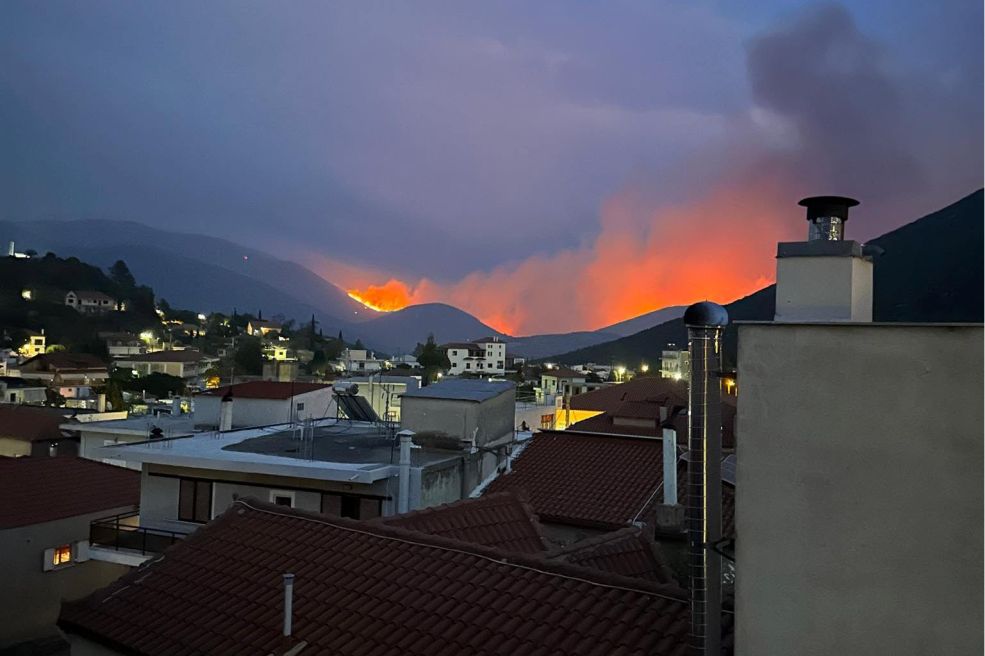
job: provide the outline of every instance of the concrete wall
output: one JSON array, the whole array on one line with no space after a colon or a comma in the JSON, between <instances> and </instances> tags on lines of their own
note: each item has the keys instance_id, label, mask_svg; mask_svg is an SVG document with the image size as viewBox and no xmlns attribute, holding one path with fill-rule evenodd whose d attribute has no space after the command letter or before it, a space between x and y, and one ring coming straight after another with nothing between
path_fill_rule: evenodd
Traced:
<instances>
[{"instance_id":1,"label":"concrete wall","mask_svg":"<svg viewBox=\"0 0 985 656\"><path fill-rule=\"evenodd\" d=\"M982 654L983 560L982 538L983 330L975 326L947 327L876 324L812 325L740 325L738 359L740 394L738 406L737 526L736 655L784 654Z\"/></svg>"},{"instance_id":2,"label":"concrete wall","mask_svg":"<svg viewBox=\"0 0 985 656\"><path fill-rule=\"evenodd\" d=\"M873 268L872 262L859 257L799 257L778 257L777 262L776 317L778 321L811 321L823 320L854 321L872 321L872 290Z\"/></svg>"},{"instance_id":3,"label":"concrete wall","mask_svg":"<svg viewBox=\"0 0 985 656\"><path fill-rule=\"evenodd\" d=\"M290 399L277 400L259 399L239 399L233 398L233 427L237 428L269 425L291 421L292 403ZM294 396L294 404L303 403L305 408L297 411L297 419L335 417L337 413L331 387L320 389ZM218 426L221 397L209 395L197 395L195 399L195 421L197 425Z\"/></svg>"},{"instance_id":4,"label":"concrete wall","mask_svg":"<svg viewBox=\"0 0 985 656\"><path fill-rule=\"evenodd\" d=\"M178 521L179 476L213 481L212 518L221 515L232 503L234 493L240 497L253 497L265 502L271 502L271 491L292 491L295 496L295 508L320 512L322 492L382 498L382 514L387 515L395 513L398 488L397 478L379 480L370 485L258 474L154 465L145 465L141 481L141 505L140 522L142 526L177 531L194 531L199 524Z\"/></svg>"},{"instance_id":5,"label":"concrete wall","mask_svg":"<svg viewBox=\"0 0 985 656\"><path fill-rule=\"evenodd\" d=\"M96 519L134 510L130 506L49 522L22 527L0 530L0 576L4 582L0 586L0 648L21 641L58 632L54 625L63 600L70 601L79 599L110 583L130 570L126 566L96 561L78 562L49 571L43 571L44 550L88 540L90 522Z\"/></svg>"},{"instance_id":6,"label":"concrete wall","mask_svg":"<svg viewBox=\"0 0 985 656\"><path fill-rule=\"evenodd\" d=\"M137 470L141 469L140 463L127 463L123 460L107 458L97 450L109 444L122 444L143 441L149 438L149 435L122 435L118 432L106 432L89 430L83 426L79 427L80 443L79 456L85 458Z\"/></svg>"},{"instance_id":7,"label":"concrete wall","mask_svg":"<svg viewBox=\"0 0 985 656\"><path fill-rule=\"evenodd\" d=\"M469 401L415 397L402 397L401 427L416 432L433 432L455 437L461 440L471 440L474 433L478 446L502 443L512 439L515 414L515 391L510 390L480 403Z\"/></svg>"}]
</instances>

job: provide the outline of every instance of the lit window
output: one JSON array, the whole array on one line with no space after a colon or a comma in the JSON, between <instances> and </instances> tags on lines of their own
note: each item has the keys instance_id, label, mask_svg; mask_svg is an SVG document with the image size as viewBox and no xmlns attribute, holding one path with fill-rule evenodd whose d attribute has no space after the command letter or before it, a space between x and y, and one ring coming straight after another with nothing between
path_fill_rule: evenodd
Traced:
<instances>
[{"instance_id":1,"label":"lit window","mask_svg":"<svg viewBox=\"0 0 985 656\"><path fill-rule=\"evenodd\" d=\"M63 545L54 549L52 557L52 565L55 566L71 563L72 553L71 545Z\"/></svg>"}]
</instances>

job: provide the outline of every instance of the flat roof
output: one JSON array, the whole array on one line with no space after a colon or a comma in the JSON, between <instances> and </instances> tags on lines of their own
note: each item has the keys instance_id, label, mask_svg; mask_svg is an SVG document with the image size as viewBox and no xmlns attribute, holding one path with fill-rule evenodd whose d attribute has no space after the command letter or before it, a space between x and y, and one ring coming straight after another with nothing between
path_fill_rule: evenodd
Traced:
<instances>
[{"instance_id":1,"label":"flat roof","mask_svg":"<svg viewBox=\"0 0 985 656\"><path fill-rule=\"evenodd\" d=\"M125 461L226 471L234 471L367 484L397 475L399 451L397 440L372 423L333 419L314 421L314 440L306 445L298 437L300 425L282 424L223 432L209 431L181 437L121 445L109 445L98 449L100 455ZM412 466L421 467L442 462L457 457L450 452L419 449L412 449Z\"/></svg>"},{"instance_id":2,"label":"flat roof","mask_svg":"<svg viewBox=\"0 0 985 656\"><path fill-rule=\"evenodd\" d=\"M426 386L416 390L406 392L402 398L424 398L478 402L484 401L495 397L515 387L514 383L507 381L493 381L462 379L444 381Z\"/></svg>"},{"instance_id":3,"label":"flat roof","mask_svg":"<svg viewBox=\"0 0 985 656\"><path fill-rule=\"evenodd\" d=\"M166 433L170 431L173 435L175 431L186 434L194 432L194 414L189 414L178 417L162 414L157 416L151 415L132 415L121 419L75 423L66 423L61 426L62 430L81 431L89 431L136 435L148 435L151 429L158 427Z\"/></svg>"}]
</instances>

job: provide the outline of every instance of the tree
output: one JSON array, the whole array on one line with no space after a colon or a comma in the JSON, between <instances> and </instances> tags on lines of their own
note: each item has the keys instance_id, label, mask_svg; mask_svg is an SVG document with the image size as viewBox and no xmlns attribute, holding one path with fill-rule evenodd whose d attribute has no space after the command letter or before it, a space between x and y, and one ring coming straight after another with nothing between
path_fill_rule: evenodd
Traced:
<instances>
[{"instance_id":1,"label":"tree","mask_svg":"<svg viewBox=\"0 0 985 656\"><path fill-rule=\"evenodd\" d=\"M361 350L365 349L365 347L361 341L360 339L357 339L355 343L353 348L357 350Z\"/></svg>"},{"instance_id":2,"label":"tree","mask_svg":"<svg viewBox=\"0 0 985 656\"><path fill-rule=\"evenodd\" d=\"M109 274L111 279L124 290L132 289L136 286L136 282L128 267L123 260L118 260L109 268Z\"/></svg>"},{"instance_id":3,"label":"tree","mask_svg":"<svg viewBox=\"0 0 985 656\"><path fill-rule=\"evenodd\" d=\"M260 375L262 372L262 345L260 339L251 337L243 339L237 348L234 354L233 359L237 372L248 375Z\"/></svg>"},{"instance_id":4,"label":"tree","mask_svg":"<svg viewBox=\"0 0 985 656\"><path fill-rule=\"evenodd\" d=\"M438 372L446 370L451 367L446 351L439 348L435 341L434 334L429 334L426 342L421 348L419 355L417 356L418 362L424 370L425 374L425 379L429 382L435 379Z\"/></svg>"}]
</instances>

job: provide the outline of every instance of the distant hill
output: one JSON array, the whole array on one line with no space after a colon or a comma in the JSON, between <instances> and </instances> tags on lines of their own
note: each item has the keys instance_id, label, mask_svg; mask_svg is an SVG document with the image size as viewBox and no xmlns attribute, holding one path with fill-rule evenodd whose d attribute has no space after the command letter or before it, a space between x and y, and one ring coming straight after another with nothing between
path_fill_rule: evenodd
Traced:
<instances>
[{"instance_id":1,"label":"distant hill","mask_svg":"<svg viewBox=\"0 0 985 656\"><path fill-rule=\"evenodd\" d=\"M22 222L0 221L0 242L15 240L21 249L30 248L42 254L50 250L61 256L73 256L105 267L121 258L163 297L177 307L194 307L204 310L230 310L234 304L241 311L255 312L261 308L268 316L280 313L303 322L314 312L324 326L343 326L375 317L377 313L354 301L341 289L302 266L223 239L203 235L171 232L130 221L79 220L75 221L38 221ZM255 292L256 300L249 299Z\"/></svg>"},{"instance_id":2,"label":"distant hill","mask_svg":"<svg viewBox=\"0 0 985 656\"><path fill-rule=\"evenodd\" d=\"M621 337L625 337L683 316L687 306L671 306L657 310L601 328L595 333L606 334L614 334Z\"/></svg>"},{"instance_id":3,"label":"distant hill","mask_svg":"<svg viewBox=\"0 0 985 656\"><path fill-rule=\"evenodd\" d=\"M508 353L512 355L521 355L530 358L542 358L565 352L611 341L619 337L619 333L607 332L601 331L586 331L558 334L548 334L508 338Z\"/></svg>"},{"instance_id":4,"label":"distant hill","mask_svg":"<svg viewBox=\"0 0 985 656\"><path fill-rule=\"evenodd\" d=\"M886 252L875 259L873 316L875 321L894 322L981 322L985 313L982 245L985 234L983 215L983 191L979 190L953 204L868 242L884 248ZM571 364L585 362L610 363L658 362L665 345L671 343L684 347L687 335L682 320L676 319L624 338L555 356L556 361ZM775 310L775 286L771 285L753 294L726 305L731 321L772 320ZM726 362L735 363L736 328L733 322L726 331L724 350Z\"/></svg>"},{"instance_id":5,"label":"distant hill","mask_svg":"<svg viewBox=\"0 0 985 656\"><path fill-rule=\"evenodd\" d=\"M345 336L348 342L357 337L366 345L388 353L406 353L412 351L417 343L425 342L429 334L433 334L438 344L453 341L469 341L489 336L507 337L470 314L452 306L440 303L430 303L409 306L398 311L383 313L375 319L350 327Z\"/></svg>"}]
</instances>

